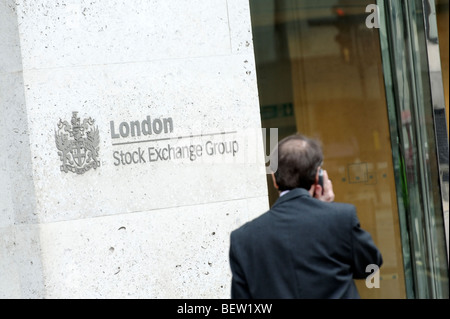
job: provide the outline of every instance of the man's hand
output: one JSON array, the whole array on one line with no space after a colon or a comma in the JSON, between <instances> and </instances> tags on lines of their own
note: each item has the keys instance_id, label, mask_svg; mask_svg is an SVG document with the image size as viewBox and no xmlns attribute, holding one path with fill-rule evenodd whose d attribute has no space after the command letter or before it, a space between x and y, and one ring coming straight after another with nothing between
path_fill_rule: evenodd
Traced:
<instances>
[{"instance_id":1,"label":"man's hand","mask_svg":"<svg viewBox=\"0 0 450 319\"><path fill-rule=\"evenodd\" d=\"M327 170L323 170L323 182L324 186L323 188L318 184L315 185L314 196L316 198L322 201L329 202L330 202L334 201L335 195L333 191L332 181L328 178Z\"/></svg>"}]
</instances>

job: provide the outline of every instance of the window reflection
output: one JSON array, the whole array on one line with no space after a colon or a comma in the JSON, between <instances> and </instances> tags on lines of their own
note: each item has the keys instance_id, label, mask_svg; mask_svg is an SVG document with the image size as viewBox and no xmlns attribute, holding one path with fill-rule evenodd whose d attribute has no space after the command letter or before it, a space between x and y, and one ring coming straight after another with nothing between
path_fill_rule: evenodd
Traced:
<instances>
[{"instance_id":1,"label":"window reflection","mask_svg":"<svg viewBox=\"0 0 450 319\"><path fill-rule=\"evenodd\" d=\"M324 165L333 181L337 201L353 203L357 208L362 226L371 232L384 257L384 264L381 270L381 289L368 289L363 282L357 282L362 298L405 298L404 274L391 146L378 30L366 28L366 6L375 1L349 1L251 0L251 6L253 31L262 121L265 128L279 128L279 138L297 132L319 138L323 144L325 159ZM270 200L272 205L278 196L269 179Z\"/></svg>"},{"instance_id":2,"label":"window reflection","mask_svg":"<svg viewBox=\"0 0 450 319\"><path fill-rule=\"evenodd\" d=\"M448 128L449 130L449 0L436 0L436 5L437 21L439 40L440 51L442 72L444 85L445 100L447 127L447 134L449 133Z\"/></svg>"},{"instance_id":3,"label":"window reflection","mask_svg":"<svg viewBox=\"0 0 450 319\"><path fill-rule=\"evenodd\" d=\"M436 3L437 23L439 40L441 63L443 82L445 101L447 136L449 136L449 0L437 0ZM448 168L446 173L445 171L443 176L444 184L442 187L446 188L442 191L447 195L446 201L444 198L444 221L446 234L447 258L449 254L449 208L448 197L449 191L448 187L449 183L449 179Z\"/></svg>"}]
</instances>

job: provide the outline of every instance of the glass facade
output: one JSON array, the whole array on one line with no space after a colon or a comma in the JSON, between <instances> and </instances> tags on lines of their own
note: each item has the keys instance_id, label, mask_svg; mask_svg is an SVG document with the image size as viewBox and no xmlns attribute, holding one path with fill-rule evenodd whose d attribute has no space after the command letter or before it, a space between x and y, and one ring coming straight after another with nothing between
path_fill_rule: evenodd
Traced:
<instances>
[{"instance_id":1,"label":"glass facade","mask_svg":"<svg viewBox=\"0 0 450 319\"><path fill-rule=\"evenodd\" d=\"M449 135L449 0L437 0L436 3L437 29L438 29L439 47L444 92L445 104L445 119L447 131L447 142ZM444 195L443 197L444 201L445 221L447 248L447 256L449 256L449 205L448 201L449 195L449 182L448 165L447 168L447 172L442 174L444 179L443 186ZM440 135L445 135L445 130L441 127ZM445 150L442 151L443 156L448 156L448 151L445 155Z\"/></svg>"},{"instance_id":2,"label":"glass facade","mask_svg":"<svg viewBox=\"0 0 450 319\"><path fill-rule=\"evenodd\" d=\"M444 90L446 115L447 137L448 139L449 129L449 0L436 0L436 6L437 28L438 32L441 67L443 80L443 86Z\"/></svg>"},{"instance_id":3,"label":"glass facade","mask_svg":"<svg viewBox=\"0 0 450 319\"><path fill-rule=\"evenodd\" d=\"M448 190L445 194L445 159L441 158L439 150L446 145L448 154L448 129L445 140L438 139L436 110L444 109L442 78L438 90L431 82L432 77L428 38L426 34L425 3L436 7L433 1L407 1L331 0L314 1L300 0L250 0L262 124L264 128L278 128L279 139L297 132L320 139L325 155L324 166L333 182L336 200L355 204L363 227L371 233L385 258L381 273L380 288L367 288L364 281L356 282L363 298L401 299L408 298L448 298L448 269L444 222L446 209L448 214ZM268 175L270 204L274 203L278 196ZM448 16L448 1L437 12ZM447 188L448 184L448 158L447 154ZM448 65L448 44L447 40L447 69Z\"/></svg>"}]
</instances>

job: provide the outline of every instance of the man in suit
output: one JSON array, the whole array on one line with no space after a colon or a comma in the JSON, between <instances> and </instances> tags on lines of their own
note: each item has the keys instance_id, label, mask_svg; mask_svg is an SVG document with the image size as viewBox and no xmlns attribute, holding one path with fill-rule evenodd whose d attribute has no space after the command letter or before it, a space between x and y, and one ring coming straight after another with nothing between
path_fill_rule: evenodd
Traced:
<instances>
[{"instance_id":1,"label":"man in suit","mask_svg":"<svg viewBox=\"0 0 450 319\"><path fill-rule=\"evenodd\" d=\"M278 153L278 167L272 175L275 187L279 190L280 196L270 210L235 230L231 233L229 255L232 274L231 299L266 299L293 298L336 299L340 298L355 299L360 297L353 280L367 278L371 272L366 272L366 267L370 265L382 266L382 257L370 234L361 228L354 205L334 202L334 194L331 181L324 170L323 185L318 184L323 155L320 145L316 140L297 134L281 140L271 156ZM277 158L272 157L271 165Z\"/></svg>"}]
</instances>

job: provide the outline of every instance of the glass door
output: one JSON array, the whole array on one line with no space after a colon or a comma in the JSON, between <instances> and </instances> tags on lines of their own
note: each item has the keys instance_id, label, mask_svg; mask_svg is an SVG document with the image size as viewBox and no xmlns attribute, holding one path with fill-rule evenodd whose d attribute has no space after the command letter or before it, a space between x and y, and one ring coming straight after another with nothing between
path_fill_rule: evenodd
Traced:
<instances>
[{"instance_id":1,"label":"glass door","mask_svg":"<svg viewBox=\"0 0 450 319\"><path fill-rule=\"evenodd\" d=\"M336 201L349 202L356 206L362 227L371 233L384 258L384 263L381 269L380 288L367 288L364 280L356 282L362 298L402 299L407 297L405 272L398 207L388 111L386 100L379 32L376 27L372 28L377 21L368 16L372 13L365 10L376 1L350 1L328 0L317 1L297 0L250 0L262 122L264 128L279 128L279 138L298 132L319 139L322 143L325 158L324 166L333 182ZM273 188L269 177L270 201L272 205L278 195Z\"/></svg>"},{"instance_id":2,"label":"glass door","mask_svg":"<svg viewBox=\"0 0 450 319\"><path fill-rule=\"evenodd\" d=\"M442 56L439 60L437 29L442 35L442 26L436 22L448 17L448 1L440 1L437 7L433 0L250 0L255 56L263 128L277 128L279 139L297 132L319 139L322 143L325 158L324 166L333 182L336 201L352 203L356 206L362 227L369 231L383 254L384 263L380 271L380 288L369 288L364 280L355 282L363 299L448 298L448 238L445 233L445 224L448 230L448 135L445 118L445 103L449 97L442 84L449 77L440 68L439 62L448 69L448 48L448 39L443 41ZM268 175L270 204L279 197Z\"/></svg>"}]
</instances>

